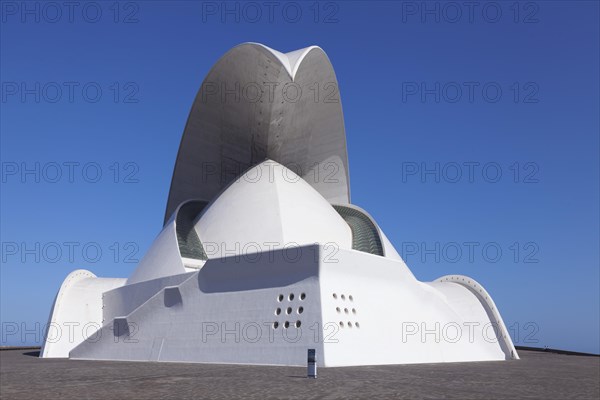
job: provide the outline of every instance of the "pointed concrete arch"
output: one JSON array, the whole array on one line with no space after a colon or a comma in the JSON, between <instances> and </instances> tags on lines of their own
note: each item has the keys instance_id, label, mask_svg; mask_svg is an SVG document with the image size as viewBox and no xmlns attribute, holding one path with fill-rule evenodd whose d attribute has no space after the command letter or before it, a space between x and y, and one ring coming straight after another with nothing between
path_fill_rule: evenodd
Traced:
<instances>
[{"instance_id":1,"label":"pointed concrete arch","mask_svg":"<svg viewBox=\"0 0 600 400\"><path fill-rule=\"evenodd\" d=\"M350 204L349 172L343 114L335 72L327 56L321 48L314 46L284 54L257 43L244 43L230 50L213 66L204 81L192 106L178 152L165 213L165 223L180 204L189 199L200 198L211 200L226 186L246 169L267 159L271 159L293 170L333 204Z\"/></svg>"}]
</instances>

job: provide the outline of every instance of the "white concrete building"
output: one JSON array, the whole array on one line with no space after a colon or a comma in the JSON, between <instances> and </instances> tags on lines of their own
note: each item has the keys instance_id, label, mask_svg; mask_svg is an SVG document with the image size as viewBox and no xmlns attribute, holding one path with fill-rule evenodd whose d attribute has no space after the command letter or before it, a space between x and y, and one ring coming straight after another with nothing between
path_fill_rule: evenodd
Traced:
<instances>
[{"instance_id":1,"label":"white concrete building","mask_svg":"<svg viewBox=\"0 0 600 400\"><path fill-rule=\"evenodd\" d=\"M316 349L320 366L334 366L499 360L519 358L492 297L475 280L462 276L444 276L433 282L419 282L369 214L351 203L344 123L335 74L325 53L318 46L283 54L259 44L247 43L228 51L209 72L192 107L179 150L167 205L164 227L129 279L101 278L86 270L73 271L64 281L54 303L41 357L66 357L78 359L305 365L308 349Z\"/></svg>"}]
</instances>

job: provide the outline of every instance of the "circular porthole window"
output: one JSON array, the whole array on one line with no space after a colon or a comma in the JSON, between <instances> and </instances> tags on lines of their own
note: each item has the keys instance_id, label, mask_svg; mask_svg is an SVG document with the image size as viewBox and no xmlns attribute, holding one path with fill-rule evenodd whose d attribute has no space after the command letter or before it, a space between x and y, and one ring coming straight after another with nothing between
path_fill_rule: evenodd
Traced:
<instances>
[{"instance_id":1,"label":"circular porthole window","mask_svg":"<svg viewBox=\"0 0 600 400\"><path fill-rule=\"evenodd\" d=\"M275 312L275 315L280 315L281 313L281 308L277 308Z\"/></svg>"},{"instance_id":2,"label":"circular porthole window","mask_svg":"<svg viewBox=\"0 0 600 400\"><path fill-rule=\"evenodd\" d=\"M304 300L306 298L306 294L305 293L301 293L300 298L300 300Z\"/></svg>"},{"instance_id":3,"label":"circular porthole window","mask_svg":"<svg viewBox=\"0 0 600 400\"><path fill-rule=\"evenodd\" d=\"M286 329L289 328L290 323L287 321L284 323L284 326Z\"/></svg>"},{"instance_id":4,"label":"circular porthole window","mask_svg":"<svg viewBox=\"0 0 600 400\"><path fill-rule=\"evenodd\" d=\"M289 306L286 310L286 314L288 314L288 315L292 313L292 308L290 307Z\"/></svg>"},{"instance_id":5,"label":"circular porthole window","mask_svg":"<svg viewBox=\"0 0 600 400\"><path fill-rule=\"evenodd\" d=\"M280 302L283 301L284 297L281 293L280 295L279 295L277 300Z\"/></svg>"},{"instance_id":6,"label":"circular porthole window","mask_svg":"<svg viewBox=\"0 0 600 400\"><path fill-rule=\"evenodd\" d=\"M295 326L296 328L300 328L301 324L301 321L297 320L299 321L296 321Z\"/></svg>"},{"instance_id":7,"label":"circular porthole window","mask_svg":"<svg viewBox=\"0 0 600 400\"><path fill-rule=\"evenodd\" d=\"M289 294L288 299L290 301L292 301L294 298L294 294L292 293L293 294Z\"/></svg>"},{"instance_id":8,"label":"circular porthole window","mask_svg":"<svg viewBox=\"0 0 600 400\"><path fill-rule=\"evenodd\" d=\"M273 329L277 329L279 325L279 324L277 321L272 324Z\"/></svg>"},{"instance_id":9,"label":"circular porthole window","mask_svg":"<svg viewBox=\"0 0 600 400\"><path fill-rule=\"evenodd\" d=\"M297 314L302 314L304 310L302 306L300 307L299 307L297 312L299 313Z\"/></svg>"}]
</instances>

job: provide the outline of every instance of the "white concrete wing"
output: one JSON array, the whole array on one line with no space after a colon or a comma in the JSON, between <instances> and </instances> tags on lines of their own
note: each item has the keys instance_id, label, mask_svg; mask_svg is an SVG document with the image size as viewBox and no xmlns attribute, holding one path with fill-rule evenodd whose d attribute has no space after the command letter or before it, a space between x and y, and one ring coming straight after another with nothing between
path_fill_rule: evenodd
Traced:
<instances>
[{"instance_id":1,"label":"white concrete wing","mask_svg":"<svg viewBox=\"0 0 600 400\"><path fill-rule=\"evenodd\" d=\"M212 200L224 187L246 169L267 159L271 159L293 170L331 202L343 204L350 203L349 175L343 115L336 76L329 60L323 50L315 46L285 54L256 43L246 43L231 49L214 66L205 79L192 106L180 145L172 180L165 216L165 223L181 203L190 199Z\"/></svg>"},{"instance_id":2,"label":"white concrete wing","mask_svg":"<svg viewBox=\"0 0 600 400\"><path fill-rule=\"evenodd\" d=\"M49 321L45 328L44 342L39 357L58 358L67 358L71 349L95 334L104 324L102 313L103 305L103 293L125 284L126 278L98 278L89 271L80 269L72 272L67 276L60 288L51 309Z\"/></svg>"}]
</instances>

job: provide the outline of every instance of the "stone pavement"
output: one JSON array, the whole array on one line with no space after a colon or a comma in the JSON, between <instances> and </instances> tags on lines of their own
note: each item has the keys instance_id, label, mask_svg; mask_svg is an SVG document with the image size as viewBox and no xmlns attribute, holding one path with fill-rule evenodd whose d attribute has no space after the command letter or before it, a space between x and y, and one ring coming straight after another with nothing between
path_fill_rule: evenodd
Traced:
<instances>
[{"instance_id":1,"label":"stone pavement","mask_svg":"<svg viewBox=\"0 0 600 400\"><path fill-rule=\"evenodd\" d=\"M0 350L0 399L70 399L223 398L321 398L326 399L349 398L455 399L600 399L600 357L568 355L520 350L521 360L500 362L456 363L333 368L319 368L317 380L306 379L306 368L295 367L162 363L111 362L36 358L39 351L25 350Z\"/></svg>"}]
</instances>

